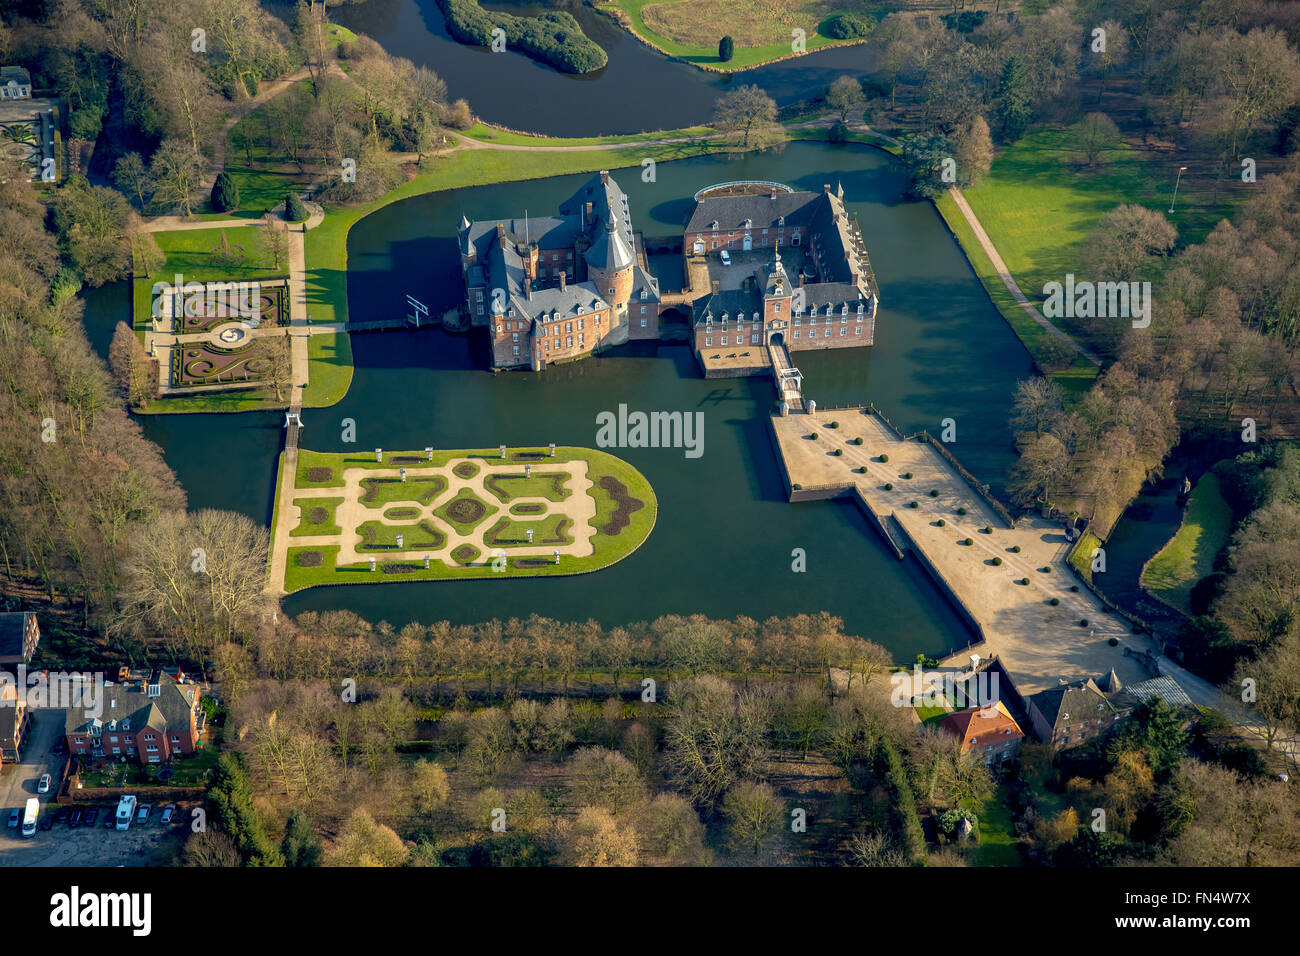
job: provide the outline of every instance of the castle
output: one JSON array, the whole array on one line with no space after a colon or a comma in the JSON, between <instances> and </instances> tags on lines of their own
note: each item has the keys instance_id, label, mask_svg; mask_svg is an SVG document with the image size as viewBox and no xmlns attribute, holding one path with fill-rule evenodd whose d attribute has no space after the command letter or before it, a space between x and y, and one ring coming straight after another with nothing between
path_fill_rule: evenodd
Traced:
<instances>
[{"instance_id":1,"label":"castle","mask_svg":"<svg viewBox=\"0 0 1300 956\"><path fill-rule=\"evenodd\" d=\"M550 217L471 222L462 215L458 235L468 311L473 325L488 326L493 368L528 367L538 372L550 363L584 356L603 346L659 337L659 285L647 269L643 240L633 229L626 196L605 170L586 183Z\"/></svg>"},{"instance_id":2,"label":"castle","mask_svg":"<svg viewBox=\"0 0 1300 956\"><path fill-rule=\"evenodd\" d=\"M842 185L834 193L827 184L821 193L797 191L778 183L742 183L711 187L696 194L696 205L683 234L683 247L689 270L691 257L707 259L711 289L692 303L696 354L721 347L780 344L792 351L869 346L873 344L879 294L858 226L845 213Z\"/></svg>"}]
</instances>

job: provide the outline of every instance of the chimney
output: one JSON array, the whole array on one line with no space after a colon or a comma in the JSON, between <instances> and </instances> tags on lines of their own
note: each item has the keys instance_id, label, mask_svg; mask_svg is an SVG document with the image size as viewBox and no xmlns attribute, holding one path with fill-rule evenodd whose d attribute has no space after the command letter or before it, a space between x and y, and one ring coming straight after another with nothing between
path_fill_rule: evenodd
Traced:
<instances>
[{"instance_id":1,"label":"chimney","mask_svg":"<svg viewBox=\"0 0 1300 956\"><path fill-rule=\"evenodd\" d=\"M566 287L566 271L562 270L559 273L559 288L561 292L565 291Z\"/></svg>"},{"instance_id":2,"label":"chimney","mask_svg":"<svg viewBox=\"0 0 1300 956\"><path fill-rule=\"evenodd\" d=\"M601 170L599 175L602 185L608 185L609 179L609 170Z\"/></svg>"},{"instance_id":3,"label":"chimney","mask_svg":"<svg viewBox=\"0 0 1300 956\"><path fill-rule=\"evenodd\" d=\"M804 285L805 279L805 275L804 270L800 269L798 277L798 285L801 289Z\"/></svg>"},{"instance_id":4,"label":"chimney","mask_svg":"<svg viewBox=\"0 0 1300 956\"><path fill-rule=\"evenodd\" d=\"M528 277L525 277L524 282L524 287L527 300L531 301L532 297L532 279Z\"/></svg>"},{"instance_id":5,"label":"chimney","mask_svg":"<svg viewBox=\"0 0 1300 956\"><path fill-rule=\"evenodd\" d=\"M504 224L499 222L496 227L496 233L499 238L504 238L505 233Z\"/></svg>"},{"instance_id":6,"label":"chimney","mask_svg":"<svg viewBox=\"0 0 1300 956\"><path fill-rule=\"evenodd\" d=\"M777 189L773 188L770 193L770 199L775 201L777 197Z\"/></svg>"}]
</instances>

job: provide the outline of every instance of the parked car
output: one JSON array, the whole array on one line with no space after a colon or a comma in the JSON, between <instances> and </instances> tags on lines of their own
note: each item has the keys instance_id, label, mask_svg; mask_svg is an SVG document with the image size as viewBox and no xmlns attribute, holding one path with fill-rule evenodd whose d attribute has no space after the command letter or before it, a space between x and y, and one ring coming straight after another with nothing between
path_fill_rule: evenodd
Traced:
<instances>
[{"instance_id":1,"label":"parked car","mask_svg":"<svg viewBox=\"0 0 1300 956\"><path fill-rule=\"evenodd\" d=\"M148 822L152 808L152 804L140 804L137 811L135 825L143 825Z\"/></svg>"},{"instance_id":2,"label":"parked car","mask_svg":"<svg viewBox=\"0 0 1300 956\"><path fill-rule=\"evenodd\" d=\"M106 808L105 817L102 826L106 829L112 829L115 824L115 817L112 808Z\"/></svg>"},{"instance_id":3,"label":"parked car","mask_svg":"<svg viewBox=\"0 0 1300 956\"><path fill-rule=\"evenodd\" d=\"M98 809L93 807L86 810L83 820L83 824L88 827L94 826L98 817Z\"/></svg>"},{"instance_id":4,"label":"parked car","mask_svg":"<svg viewBox=\"0 0 1300 956\"><path fill-rule=\"evenodd\" d=\"M52 812L47 812L41 820L40 829L47 832L53 828L55 820L55 814Z\"/></svg>"},{"instance_id":5,"label":"parked car","mask_svg":"<svg viewBox=\"0 0 1300 956\"><path fill-rule=\"evenodd\" d=\"M81 808L74 808L68 821L71 828L79 828L82 822L83 812Z\"/></svg>"},{"instance_id":6,"label":"parked car","mask_svg":"<svg viewBox=\"0 0 1300 956\"><path fill-rule=\"evenodd\" d=\"M37 789L40 794L48 793L50 788L52 779L50 773L45 773L40 778Z\"/></svg>"},{"instance_id":7,"label":"parked car","mask_svg":"<svg viewBox=\"0 0 1300 956\"><path fill-rule=\"evenodd\" d=\"M728 251L724 249L720 251L720 258L724 266L731 266L731 259Z\"/></svg>"},{"instance_id":8,"label":"parked car","mask_svg":"<svg viewBox=\"0 0 1300 956\"><path fill-rule=\"evenodd\" d=\"M70 811L67 807L60 807L56 814L56 823L63 823L68 820Z\"/></svg>"},{"instance_id":9,"label":"parked car","mask_svg":"<svg viewBox=\"0 0 1300 956\"><path fill-rule=\"evenodd\" d=\"M66 750L66 739L62 737L57 738L51 753L55 755L63 755Z\"/></svg>"},{"instance_id":10,"label":"parked car","mask_svg":"<svg viewBox=\"0 0 1300 956\"><path fill-rule=\"evenodd\" d=\"M177 808L175 804L170 804L164 807L160 823L165 826L171 824L176 814Z\"/></svg>"},{"instance_id":11,"label":"parked car","mask_svg":"<svg viewBox=\"0 0 1300 956\"><path fill-rule=\"evenodd\" d=\"M18 826L23 812L18 808L12 809L8 818L7 826L11 829L16 829Z\"/></svg>"}]
</instances>

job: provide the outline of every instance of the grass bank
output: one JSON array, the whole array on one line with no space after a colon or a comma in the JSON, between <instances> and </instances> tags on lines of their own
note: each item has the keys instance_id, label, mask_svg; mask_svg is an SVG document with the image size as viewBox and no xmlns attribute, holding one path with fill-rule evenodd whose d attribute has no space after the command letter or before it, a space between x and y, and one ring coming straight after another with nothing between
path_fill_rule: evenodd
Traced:
<instances>
[{"instance_id":1,"label":"grass bank","mask_svg":"<svg viewBox=\"0 0 1300 956\"><path fill-rule=\"evenodd\" d=\"M1179 529L1164 548L1148 562L1142 574L1141 584L1163 600L1190 615L1190 594L1196 583L1213 572L1214 559L1227 542L1231 532L1233 515L1231 507L1222 495L1219 475L1209 470L1197 483L1192 492Z\"/></svg>"}]
</instances>

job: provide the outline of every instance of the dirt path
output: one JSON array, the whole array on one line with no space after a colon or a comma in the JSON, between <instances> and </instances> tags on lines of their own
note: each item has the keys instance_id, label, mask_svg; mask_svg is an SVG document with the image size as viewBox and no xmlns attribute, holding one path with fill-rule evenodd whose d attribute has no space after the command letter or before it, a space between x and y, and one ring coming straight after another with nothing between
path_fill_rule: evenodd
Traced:
<instances>
[{"instance_id":1,"label":"dirt path","mask_svg":"<svg viewBox=\"0 0 1300 956\"><path fill-rule=\"evenodd\" d=\"M949 193L973 232L977 240L1009 292L1038 325L1099 368L1102 364L1102 358L1050 322L1025 296L959 188L951 187Z\"/></svg>"}]
</instances>

